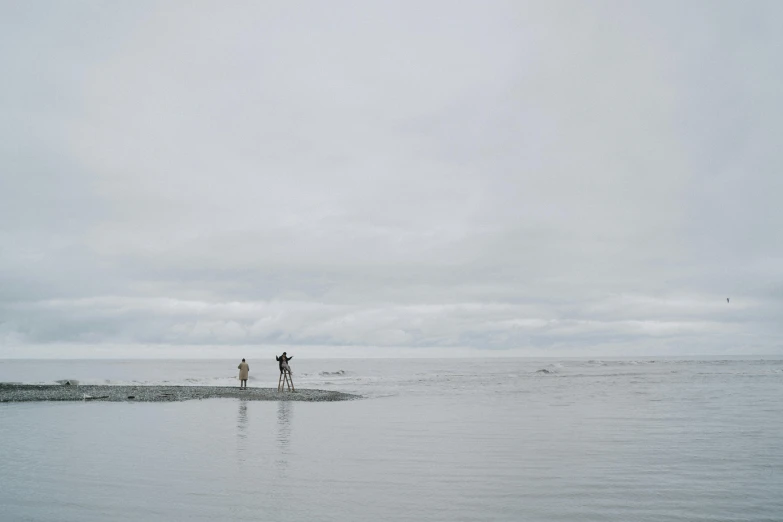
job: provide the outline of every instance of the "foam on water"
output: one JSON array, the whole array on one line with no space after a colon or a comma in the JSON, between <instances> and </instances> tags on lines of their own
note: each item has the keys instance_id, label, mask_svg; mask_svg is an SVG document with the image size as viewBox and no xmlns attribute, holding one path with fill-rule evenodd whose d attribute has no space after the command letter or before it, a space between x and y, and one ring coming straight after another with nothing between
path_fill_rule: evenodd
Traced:
<instances>
[{"instance_id":1,"label":"foam on water","mask_svg":"<svg viewBox=\"0 0 783 522\"><path fill-rule=\"evenodd\" d=\"M445 369L422 372L415 362L394 363L416 371L397 374L381 364L376 368L343 369L340 362L325 360L317 361L305 360L293 365L295 378L313 385L330 382L374 385L380 382L396 383L446 379L465 379L469 381L478 375L507 378L513 375L514 379L547 375L562 377L599 377L652 375L686 369L690 375L767 375L783 373L783 360L686 360L682 359L574 360L551 361L519 359L513 362L506 360L490 360L463 361L461 366L472 371L462 373ZM33 384L62 384L66 381L88 384L233 386L237 384L237 376L232 361L113 361L31 361L9 360L0 365L0 382L19 382ZM277 369L275 364L252 364L249 382L261 386L276 385ZM502 369L510 364L519 368L521 372L510 374ZM355 365L357 360L349 360L344 364ZM500 372L494 372L495 367L501 368Z\"/></svg>"}]
</instances>

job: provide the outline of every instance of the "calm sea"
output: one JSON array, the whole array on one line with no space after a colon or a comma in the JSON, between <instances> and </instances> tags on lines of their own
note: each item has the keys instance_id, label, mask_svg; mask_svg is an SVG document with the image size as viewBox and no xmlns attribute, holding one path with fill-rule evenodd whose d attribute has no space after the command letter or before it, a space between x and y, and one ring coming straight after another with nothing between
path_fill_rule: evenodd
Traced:
<instances>
[{"instance_id":1,"label":"calm sea","mask_svg":"<svg viewBox=\"0 0 783 522\"><path fill-rule=\"evenodd\" d=\"M292 364L296 386L354 392L366 399L333 403L259 402L223 399L177 403L48 403L0 404L0 520L7 521L367 521L756 521L783 520L783 360L686 360L682 359L564 360L401 360L361 359L311 360L294 358ZM236 385L236 361L135 361L0 361L0 381L35 383L71 379L86 383ZM251 361L251 386L275 387L277 380L275 363Z\"/></svg>"}]
</instances>

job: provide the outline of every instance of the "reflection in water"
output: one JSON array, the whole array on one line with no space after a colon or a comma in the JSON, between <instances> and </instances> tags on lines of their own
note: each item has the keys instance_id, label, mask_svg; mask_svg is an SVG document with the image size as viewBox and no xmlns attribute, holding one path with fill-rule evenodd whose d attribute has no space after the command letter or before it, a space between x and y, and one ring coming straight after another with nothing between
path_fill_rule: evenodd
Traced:
<instances>
[{"instance_id":1,"label":"reflection in water","mask_svg":"<svg viewBox=\"0 0 783 522\"><path fill-rule=\"evenodd\" d=\"M287 467L287 457L289 453L289 448L291 436L292 403L288 401L279 401L277 414L278 428L277 440L278 452L278 457L277 461L278 465L281 469Z\"/></svg>"},{"instance_id":2,"label":"reflection in water","mask_svg":"<svg viewBox=\"0 0 783 522\"><path fill-rule=\"evenodd\" d=\"M239 400L239 407L237 429L237 434L240 439L245 439L247 436L246 430L247 428L247 400Z\"/></svg>"},{"instance_id":3,"label":"reflection in water","mask_svg":"<svg viewBox=\"0 0 783 522\"><path fill-rule=\"evenodd\" d=\"M243 461L242 456L246 452L247 436L247 423L248 419L247 412L247 401L240 399L239 402L239 406L237 422L237 452L240 462Z\"/></svg>"}]
</instances>

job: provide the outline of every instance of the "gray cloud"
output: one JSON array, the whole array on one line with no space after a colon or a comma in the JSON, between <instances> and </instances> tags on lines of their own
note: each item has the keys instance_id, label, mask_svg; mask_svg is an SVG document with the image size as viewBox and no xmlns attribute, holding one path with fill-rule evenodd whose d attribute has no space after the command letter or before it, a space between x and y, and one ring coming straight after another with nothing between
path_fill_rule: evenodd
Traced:
<instances>
[{"instance_id":1,"label":"gray cloud","mask_svg":"<svg viewBox=\"0 0 783 522\"><path fill-rule=\"evenodd\" d=\"M325 355L345 353L459 353L602 354L781 353L783 223L780 139L783 134L779 50L783 40L775 24L783 10L777 3L597 3L587 4L499 2L480 3L179 3L140 2L125 6L8 4L0 8L0 59L8 79L0 88L4 117L0 140L0 355L111 353L211 353L223 346L287 345Z\"/></svg>"}]
</instances>

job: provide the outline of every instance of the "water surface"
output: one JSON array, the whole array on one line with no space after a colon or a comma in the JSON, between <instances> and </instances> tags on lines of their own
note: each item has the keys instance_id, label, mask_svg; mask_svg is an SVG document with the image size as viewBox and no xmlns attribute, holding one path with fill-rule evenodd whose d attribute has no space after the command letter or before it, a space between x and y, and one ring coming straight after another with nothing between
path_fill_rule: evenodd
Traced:
<instances>
[{"instance_id":1,"label":"water surface","mask_svg":"<svg viewBox=\"0 0 783 522\"><path fill-rule=\"evenodd\" d=\"M155 404L48 403L0 404L0 520L58 521L153 520L433 520L521 520L538 521L783 520L783 406L783 361L698 360L304 360L292 362L297 386L360 393L367 399L340 403L255 402L225 399ZM5 361L0 364L0 381L49 382L67 378L89 383L121 383L225 385L236 382L234 361ZM274 387L275 369L251 362L251 386Z\"/></svg>"}]
</instances>

